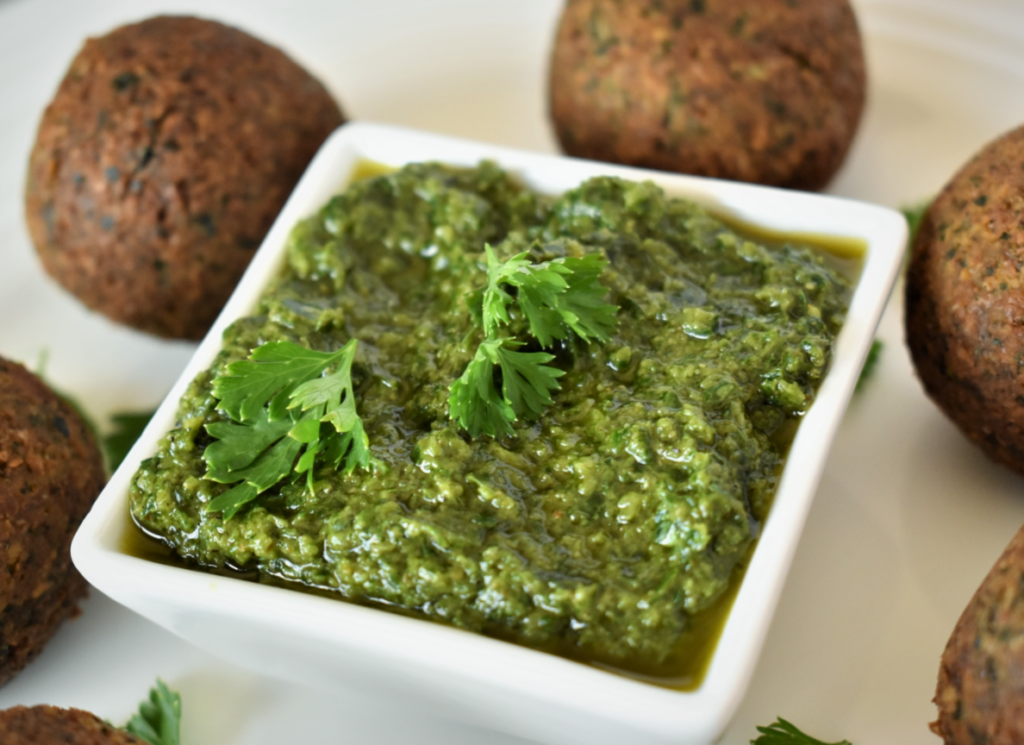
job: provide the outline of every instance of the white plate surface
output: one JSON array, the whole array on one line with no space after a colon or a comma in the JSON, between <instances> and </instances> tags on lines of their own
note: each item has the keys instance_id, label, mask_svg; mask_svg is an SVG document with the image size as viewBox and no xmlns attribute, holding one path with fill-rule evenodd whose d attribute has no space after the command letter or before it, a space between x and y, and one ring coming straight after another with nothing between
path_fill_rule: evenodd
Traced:
<instances>
[{"instance_id":1,"label":"white plate surface","mask_svg":"<svg viewBox=\"0 0 1024 745\"><path fill-rule=\"evenodd\" d=\"M544 118L544 71L558 0L396 0L151 2L147 0L0 0L0 318L0 353L33 365L48 350L47 377L80 398L96 416L156 404L184 366L193 346L155 341L88 313L45 277L34 257L21 218L21 187L26 159L40 113L84 37L159 12L193 12L232 22L284 48L324 79L350 115L548 152L556 149ZM851 406L834 446L751 688L722 742L741 745L779 714L827 741L847 739L858 745L932 745L938 741L927 730L939 656L957 617L980 580L1024 518L1024 482L987 462L924 397L903 347L899 287L879 331L887 347L875 378ZM830 191L895 207L934 194L965 158L994 136L1024 121L1024 7L1016 0L854 0L866 38L871 84L868 111L850 160ZM325 692L271 681L227 667L94 592L79 619L64 628L36 662L0 691L0 707L43 702L89 709L116 722L124 720L158 674L180 690L185 702L184 745L298 742L508 744L511 738L422 719L396 717L371 700L339 699Z\"/></svg>"}]
</instances>

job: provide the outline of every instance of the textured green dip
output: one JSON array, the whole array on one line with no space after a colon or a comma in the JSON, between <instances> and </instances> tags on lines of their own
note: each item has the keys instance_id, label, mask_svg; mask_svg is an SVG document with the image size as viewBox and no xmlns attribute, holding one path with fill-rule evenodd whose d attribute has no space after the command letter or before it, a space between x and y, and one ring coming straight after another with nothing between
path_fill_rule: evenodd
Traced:
<instances>
[{"instance_id":1,"label":"textured green dip","mask_svg":"<svg viewBox=\"0 0 1024 745\"><path fill-rule=\"evenodd\" d=\"M489 162L473 170L422 164L356 183L292 231L285 268L263 295L255 314L231 325L213 369L198 376L181 402L178 423L133 478L130 501L136 524L195 565L255 571L263 581L288 581L589 661L648 674L665 674L681 645L693 642L694 617L722 597L764 520L792 428L812 400L845 312L849 285L814 249L785 244L769 247L744 238L690 202L667 198L654 184L597 178L558 198L533 194ZM264 342L290 339L326 352L354 337L360 341L353 372L358 408L380 468L343 473L321 468L311 494L304 480L267 492L228 522L204 507L228 487L204 479L205 424L226 418L211 393L211 378ZM514 438L471 440L448 419L448 391L472 357L483 333L471 321L465 298L487 282L481 266L485 241L504 259L528 248L536 261L600 251L611 262L601 278L618 310L619 327L609 344L564 344L552 350L565 375L554 403L537 421L518 421Z\"/></svg>"}]
</instances>

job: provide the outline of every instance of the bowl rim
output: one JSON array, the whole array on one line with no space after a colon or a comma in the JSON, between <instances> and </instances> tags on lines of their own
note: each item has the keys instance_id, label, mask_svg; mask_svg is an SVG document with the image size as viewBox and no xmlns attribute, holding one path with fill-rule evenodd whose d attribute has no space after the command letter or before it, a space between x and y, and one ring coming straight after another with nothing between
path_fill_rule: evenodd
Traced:
<instances>
[{"instance_id":1,"label":"bowl rim","mask_svg":"<svg viewBox=\"0 0 1024 745\"><path fill-rule=\"evenodd\" d=\"M831 444L900 267L908 232L904 218L896 210L832 196L653 171L518 150L384 125L357 122L343 125L324 143L271 228L227 304L133 448L97 500L73 540L72 559L83 575L101 591L170 630L168 611L266 618L271 607L274 626L328 644L351 645L441 673L457 676L575 713L629 726L663 738L686 732L709 742L722 733L743 697L767 632ZM692 692L667 689L560 657L466 631L332 599L161 564L125 553L120 538L127 526L127 487L141 460L154 452L158 440L174 423L178 401L195 374L207 368L221 346L222 333L230 323L251 310L264 286L283 263L287 237L296 221L311 214L347 183L356 165L366 160L394 166L420 159L470 166L484 159L493 160L534 189L551 193L563 191L596 174L653 181L672 195L690 198L720 214L773 230L862 239L867 247L864 265L827 374L794 439L771 508L702 684Z\"/></svg>"}]
</instances>

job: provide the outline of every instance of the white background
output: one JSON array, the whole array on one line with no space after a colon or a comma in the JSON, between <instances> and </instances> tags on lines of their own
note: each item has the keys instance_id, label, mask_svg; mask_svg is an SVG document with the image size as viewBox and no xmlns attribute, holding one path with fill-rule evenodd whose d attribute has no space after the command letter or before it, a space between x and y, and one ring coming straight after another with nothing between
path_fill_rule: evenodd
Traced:
<instances>
[{"instance_id":1,"label":"white background","mask_svg":"<svg viewBox=\"0 0 1024 745\"><path fill-rule=\"evenodd\" d=\"M92 315L44 275L22 223L22 181L38 118L84 38L159 12L190 12L232 23L286 50L325 82L351 118L400 124L545 152L556 151L545 114L545 68L559 0L335 0L160 2L145 0L0 0L0 354L34 366L48 352L47 377L103 420L113 411L153 407L174 381L194 347L155 340ZM856 745L936 745L928 729L940 652L973 591L1024 518L1022 481L977 453L924 397L903 347L901 285L897 287L879 332L886 345L876 376L852 404L837 438L750 691L722 742L738 745L756 736L755 727L782 715L824 740L848 739ZM854 0L866 41L870 82L868 109L848 163L828 191L893 207L916 202L936 192L963 161L995 135L1024 122L1024 5L1012 0ZM0 691L0 705L47 703L88 709L115 722L124 721L158 675L182 692L185 707L183 745L301 742L392 743L513 743L512 738L421 719L400 721L380 714L373 701L341 700L330 692L285 685L228 667L93 592L80 618L64 627L38 660Z\"/></svg>"}]
</instances>

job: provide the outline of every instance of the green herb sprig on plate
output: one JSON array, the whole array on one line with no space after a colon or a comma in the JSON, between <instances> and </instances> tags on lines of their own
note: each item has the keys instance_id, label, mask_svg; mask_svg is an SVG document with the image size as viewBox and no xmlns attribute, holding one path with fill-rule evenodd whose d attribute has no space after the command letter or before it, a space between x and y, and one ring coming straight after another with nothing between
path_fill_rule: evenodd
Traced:
<instances>
[{"instance_id":1,"label":"green herb sprig on plate","mask_svg":"<svg viewBox=\"0 0 1024 745\"><path fill-rule=\"evenodd\" d=\"M863 389L867 382L873 375L880 361L884 348L884 344L880 339L875 339L872 343L855 385L855 392L859 392Z\"/></svg>"},{"instance_id":2,"label":"green herb sprig on plate","mask_svg":"<svg viewBox=\"0 0 1024 745\"><path fill-rule=\"evenodd\" d=\"M773 723L766 727L757 726L760 736L750 741L752 745L852 745L846 740L830 744L808 736L788 721L780 717Z\"/></svg>"},{"instance_id":3,"label":"green herb sprig on plate","mask_svg":"<svg viewBox=\"0 0 1024 745\"><path fill-rule=\"evenodd\" d=\"M140 703L138 712L133 715L123 729L138 738L152 745L180 745L181 700L179 694L169 688L163 681L158 679L155 687L150 690L148 699Z\"/></svg>"},{"instance_id":4,"label":"green herb sprig on plate","mask_svg":"<svg viewBox=\"0 0 1024 745\"><path fill-rule=\"evenodd\" d=\"M207 423L206 430L215 441L206 447L203 457L208 467L206 479L236 485L210 502L209 511L222 511L224 519L230 519L244 505L283 480L306 474L310 489L313 484L313 467L318 459L350 472L357 466L369 467L371 460L367 436L357 410L350 372L358 341L354 339L335 352L319 352L291 342L269 342L253 350L248 359L234 362L213 383L213 393L231 421Z\"/></svg>"},{"instance_id":5,"label":"green herb sprig on plate","mask_svg":"<svg viewBox=\"0 0 1024 745\"><path fill-rule=\"evenodd\" d=\"M485 247L489 283L483 292L481 313L483 328L488 337L496 336L501 326L510 324L508 306L516 302L529 323L530 331L543 348L550 346L555 339L566 339L573 333L586 342L593 340L606 341L617 326L617 306L604 300L607 290L597 279L608 263L600 254L589 254L582 257L566 257L533 264L525 251L501 263L489 245ZM512 297L503 285L516 288L516 298Z\"/></svg>"},{"instance_id":6,"label":"green herb sprig on plate","mask_svg":"<svg viewBox=\"0 0 1024 745\"><path fill-rule=\"evenodd\" d=\"M908 236L906 248L906 256L904 264L908 262L915 240L925 216L932 203L931 198L915 204L902 207L901 211L908 223ZM884 345L880 340L876 339L873 342L855 387L855 391L859 392L863 389L867 381L871 376L881 357Z\"/></svg>"},{"instance_id":7,"label":"green herb sprig on plate","mask_svg":"<svg viewBox=\"0 0 1024 745\"><path fill-rule=\"evenodd\" d=\"M490 246L485 247L488 277L487 287L469 302L486 335L461 377L452 384L449 395L449 415L474 438L482 434L494 437L512 435L512 423L522 417L539 415L552 402L551 393L560 389L558 379L565 373L549 364L555 357L544 351L524 352L518 350L527 342L513 337L501 335L503 328L511 324L510 306L516 306L528 324L530 334L542 348L574 336L585 342L607 341L617 325L617 306L604 300L607 290L597 279L608 263L601 255L591 254L580 257L565 257L538 263L531 262L526 252L520 253L501 263ZM500 372L500 393L495 382L496 370Z\"/></svg>"},{"instance_id":8,"label":"green herb sprig on plate","mask_svg":"<svg viewBox=\"0 0 1024 745\"><path fill-rule=\"evenodd\" d=\"M155 410L139 412L124 412L112 414L109 418L114 429L102 438L103 446L110 471L115 471L125 458L152 418Z\"/></svg>"}]
</instances>

